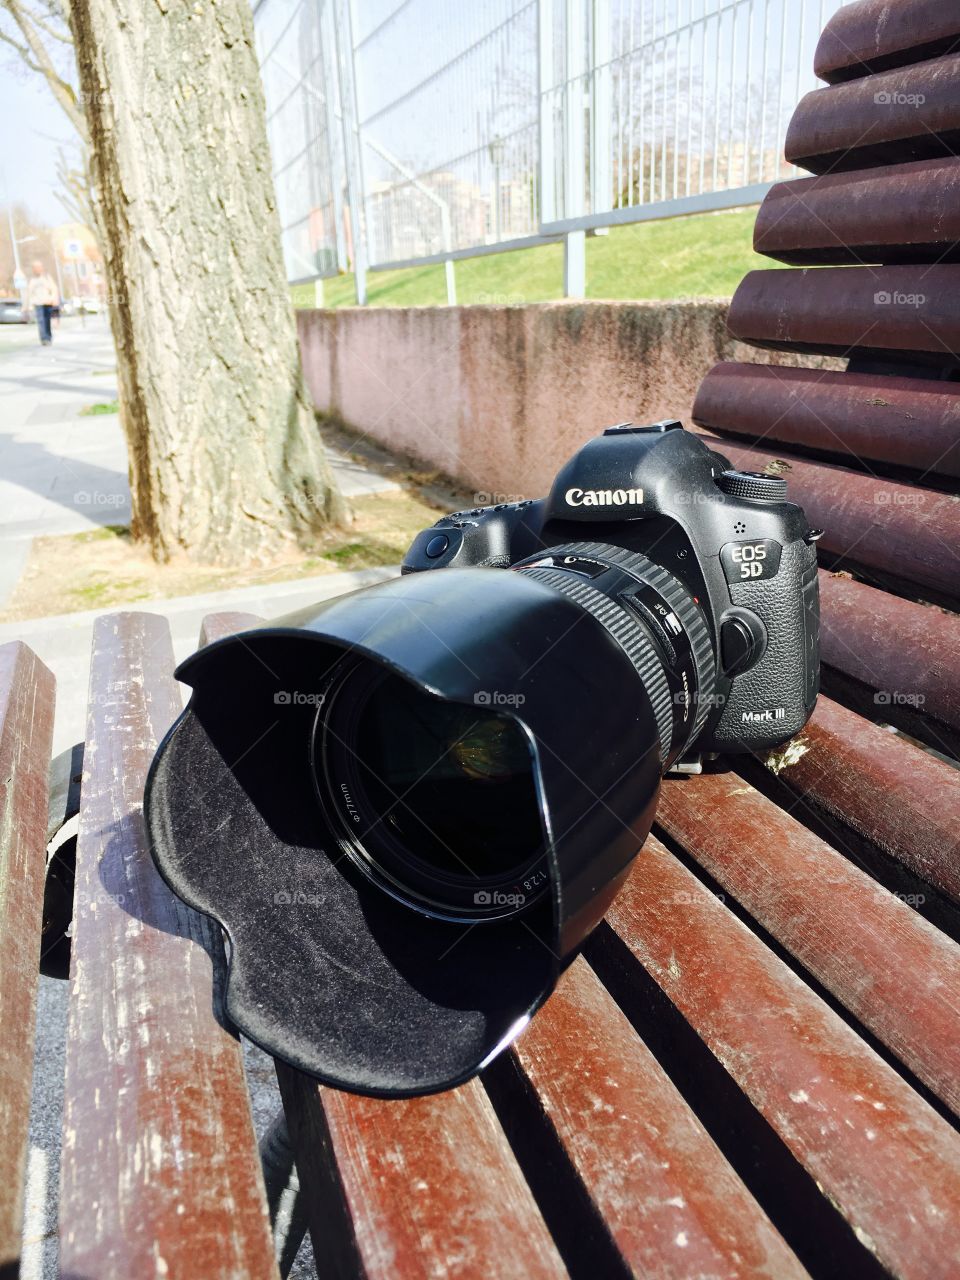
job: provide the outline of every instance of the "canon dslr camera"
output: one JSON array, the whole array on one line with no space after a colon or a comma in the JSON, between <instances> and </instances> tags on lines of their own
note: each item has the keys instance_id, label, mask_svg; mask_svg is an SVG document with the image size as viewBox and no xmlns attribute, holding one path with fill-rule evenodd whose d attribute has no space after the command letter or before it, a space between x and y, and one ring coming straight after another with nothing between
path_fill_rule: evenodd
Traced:
<instances>
[{"instance_id":1,"label":"canon dslr camera","mask_svg":"<svg viewBox=\"0 0 960 1280\"><path fill-rule=\"evenodd\" d=\"M650 830L664 771L698 771L703 757L772 748L803 728L819 690L816 537L781 476L737 471L700 438L672 421L641 427L623 423L589 442L561 469L547 498L455 512L416 536L401 575L207 646L176 672L193 690L189 705L161 745L150 772L145 803L150 846L161 874L182 898L223 925L231 942L226 1008L235 1022L269 1052L335 1086L392 1097L454 1086L482 1068L517 1036L611 902Z\"/></svg>"}]
</instances>

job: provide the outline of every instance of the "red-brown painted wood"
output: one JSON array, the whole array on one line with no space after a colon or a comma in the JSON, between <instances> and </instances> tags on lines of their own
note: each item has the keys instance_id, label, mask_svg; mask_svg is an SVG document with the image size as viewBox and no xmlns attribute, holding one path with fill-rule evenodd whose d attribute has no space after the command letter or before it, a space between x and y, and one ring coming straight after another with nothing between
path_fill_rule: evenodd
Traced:
<instances>
[{"instance_id":1,"label":"red-brown painted wood","mask_svg":"<svg viewBox=\"0 0 960 1280\"><path fill-rule=\"evenodd\" d=\"M701 427L782 444L796 445L836 454L838 462L876 461L946 476L960 476L960 385L933 380L736 363L716 364L698 388L692 416Z\"/></svg>"},{"instance_id":2,"label":"red-brown painted wood","mask_svg":"<svg viewBox=\"0 0 960 1280\"><path fill-rule=\"evenodd\" d=\"M870 698L872 715L886 721L900 708L930 721L931 733L940 725L960 732L960 616L936 606L912 603L841 574L820 572L821 616L821 655L823 663L880 694Z\"/></svg>"},{"instance_id":3,"label":"red-brown painted wood","mask_svg":"<svg viewBox=\"0 0 960 1280\"><path fill-rule=\"evenodd\" d=\"M952 495L889 481L830 464L807 461L768 445L749 446L727 439L708 438L708 442L738 467L760 471L775 461L788 483L788 498L800 504L812 526L825 530L819 546L839 559L835 567L859 565L910 584L953 598L960 595L960 503Z\"/></svg>"},{"instance_id":4,"label":"red-brown painted wood","mask_svg":"<svg viewBox=\"0 0 960 1280\"><path fill-rule=\"evenodd\" d=\"M360 1274L368 1280L394 1280L398 1277L464 1280L558 1278L567 1274L486 1094L477 1080L452 1091L424 1098L385 1101L330 1090L278 1062L278 1074L301 1179L308 1187L307 1212L315 1251L323 1275L348 1280Z\"/></svg>"},{"instance_id":5,"label":"red-brown painted wood","mask_svg":"<svg viewBox=\"0 0 960 1280\"><path fill-rule=\"evenodd\" d=\"M564 975L557 989L514 1047L516 1059L536 1091L538 1102L634 1275L686 1280L691 1276L771 1277L780 1280L807 1274L585 961L579 958Z\"/></svg>"},{"instance_id":6,"label":"red-brown painted wood","mask_svg":"<svg viewBox=\"0 0 960 1280\"><path fill-rule=\"evenodd\" d=\"M959 1114L960 1104L960 948L921 916L734 773L715 773L691 779L667 779L662 786L656 822L681 845L867 1027Z\"/></svg>"},{"instance_id":7,"label":"red-brown painted wood","mask_svg":"<svg viewBox=\"0 0 960 1280\"><path fill-rule=\"evenodd\" d=\"M734 295L727 322L732 336L761 347L844 356L873 356L882 360L902 352L914 362L934 364L955 361L960 354L960 264L753 271L744 278Z\"/></svg>"},{"instance_id":8,"label":"red-brown painted wood","mask_svg":"<svg viewBox=\"0 0 960 1280\"><path fill-rule=\"evenodd\" d=\"M53 676L28 647L18 642L0 646L0 1166L0 1275L16 1275L19 1264L23 1205L23 1185L28 1137L43 900L48 799L47 786L53 728L55 685Z\"/></svg>"},{"instance_id":9,"label":"red-brown painted wood","mask_svg":"<svg viewBox=\"0 0 960 1280\"><path fill-rule=\"evenodd\" d=\"M275 1277L277 1272L238 1038L219 1021L220 931L173 896L156 873L147 851L142 818L143 781L157 742L181 708L167 621L150 614L126 613L105 616L95 623L78 843L66 1071L61 1206L61 1266L65 1275L127 1280L132 1276Z\"/></svg>"},{"instance_id":10,"label":"red-brown painted wood","mask_svg":"<svg viewBox=\"0 0 960 1280\"><path fill-rule=\"evenodd\" d=\"M803 98L792 116L785 142L786 161L815 173L837 172L954 154L960 135L960 96L956 88L960 65L960 54L955 53L812 91Z\"/></svg>"},{"instance_id":11,"label":"red-brown painted wood","mask_svg":"<svg viewBox=\"0 0 960 1280\"><path fill-rule=\"evenodd\" d=\"M960 10L948 0L860 0L843 6L830 18L821 35L815 55L814 66L816 75L827 82L835 83L944 54L956 49L960 43Z\"/></svg>"},{"instance_id":12,"label":"red-brown painted wood","mask_svg":"<svg viewBox=\"0 0 960 1280\"><path fill-rule=\"evenodd\" d=\"M613 927L856 1232L858 1238L897 1277L921 1280L960 1273L960 1136L657 841L650 838L607 918ZM846 940L849 922L845 921L833 940L838 951Z\"/></svg>"},{"instance_id":13,"label":"red-brown painted wood","mask_svg":"<svg viewBox=\"0 0 960 1280\"><path fill-rule=\"evenodd\" d=\"M927 262L957 262L960 258L960 159L951 157L802 179L776 184L767 194L759 210L754 229L755 251L794 265Z\"/></svg>"},{"instance_id":14,"label":"red-brown painted wood","mask_svg":"<svg viewBox=\"0 0 960 1280\"><path fill-rule=\"evenodd\" d=\"M821 694L810 722L787 746L770 753L765 762L798 799L787 808L801 818L808 807L842 829L854 831L960 903L960 771Z\"/></svg>"}]
</instances>

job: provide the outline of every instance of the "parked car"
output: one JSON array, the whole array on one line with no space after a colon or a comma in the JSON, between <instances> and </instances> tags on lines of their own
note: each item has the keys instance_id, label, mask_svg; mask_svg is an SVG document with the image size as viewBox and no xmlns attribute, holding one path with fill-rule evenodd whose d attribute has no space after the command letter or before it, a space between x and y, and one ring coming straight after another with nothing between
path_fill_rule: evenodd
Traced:
<instances>
[{"instance_id":1,"label":"parked car","mask_svg":"<svg viewBox=\"0 0 960 1280\"><path fill-rule=\"evenodd\" d=\"M23 307L19 298L0 298L0 324L14 324L27 323L28 319L27 313Z\"/></svg>"}]
</instances>

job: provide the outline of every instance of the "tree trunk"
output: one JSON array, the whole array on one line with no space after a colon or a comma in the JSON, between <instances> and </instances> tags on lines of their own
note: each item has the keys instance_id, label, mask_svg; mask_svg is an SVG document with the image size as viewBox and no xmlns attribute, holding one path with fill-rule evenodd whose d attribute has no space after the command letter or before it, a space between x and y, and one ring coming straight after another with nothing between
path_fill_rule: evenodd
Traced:
<instances>
[{"instance_id":1,"label":"tree trunk","mask_svg":"<svg viewBox=\"0 0 960 1280\"><path fill-rule=\"evenodd\" d=\"M134 537L145 540L158 560L182 552L205 562L267 561L292 544L309 548L320 530L346 513L325 458L302 377L293 311L285 278L249 0L74 0L70 14L90 146L119 374L121 417L128 442Z\"/></svg>"}]
</instances>

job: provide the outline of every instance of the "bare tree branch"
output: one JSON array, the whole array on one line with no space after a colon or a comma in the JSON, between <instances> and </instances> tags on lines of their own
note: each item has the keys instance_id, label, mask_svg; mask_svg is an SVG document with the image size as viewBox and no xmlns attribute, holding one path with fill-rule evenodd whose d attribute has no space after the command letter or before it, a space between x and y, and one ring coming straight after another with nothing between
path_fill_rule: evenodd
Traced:
<instances>
[{"instance_id":1,"label":"bare tree branch","mask_svg":"<svg viewBox=\"0 0 960 1280\"><path fill-rule=\"evenodd\" d=\"M28 49L19 43L0 26L0 40L14 49L24 62L28 69L39 74L43 74L40 68L32 60Z\"/></svg>"},{"instance_id":2,"label":"bare tree branch","mask_svg":"<svg viewBox=\"0 0 960 1280\"><path fill-rule=\"evenodd\" d=\"M16 24L29 50L29 55L22 50L9 37L5 37L8 43L13 43L30 67L44 76L57 102L86 144L87 138L86 121L77 101L76 95L71 85L61 77L31 15L24 9L19 0L0 0L0 7L7 12Z\"/></svg>"},{"instance_id":3,"label":"bare tree branch","mask_svg":"<svg viewBox=\"0 0 960 1280\"><path fill-rule=\"evenodd\" d=\"M49 18L44 18L30 10L25 10L27 16L37 28L53 39L72 47L72 38L69 33L69 27L66 31L58 30Z\"/></svg>"}]
</instances>

